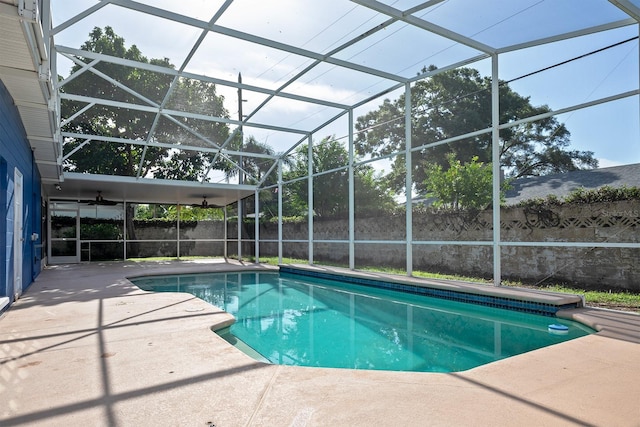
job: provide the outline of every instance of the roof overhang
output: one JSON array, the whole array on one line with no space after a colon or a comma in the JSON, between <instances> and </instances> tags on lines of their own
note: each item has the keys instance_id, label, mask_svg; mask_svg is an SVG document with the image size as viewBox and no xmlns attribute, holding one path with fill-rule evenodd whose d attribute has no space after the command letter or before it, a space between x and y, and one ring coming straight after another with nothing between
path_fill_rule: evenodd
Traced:
<instances>
[{"instance_id":1,"label":"roof overhang","mask_svg":"<svg viewBox=\"0 0 640 427\"><path fill-rule=\"evenodd\" d=\"M0 79L7 88L18 110L39 171L43 181L58 181L62 175L61 156L62 150L58 130L59 124L51 71L49 52L46 45L38 7L39 2L8 2L0 2L0 75Z\"/></svg>"}]
</instances>

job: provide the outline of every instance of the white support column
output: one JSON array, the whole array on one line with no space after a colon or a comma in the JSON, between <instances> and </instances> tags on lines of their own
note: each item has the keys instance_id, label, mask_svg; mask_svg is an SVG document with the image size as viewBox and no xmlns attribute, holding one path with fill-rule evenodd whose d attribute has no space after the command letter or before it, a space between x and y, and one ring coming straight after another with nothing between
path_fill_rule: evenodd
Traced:
<instances>
[{"instance_id":1,"label":"white support column","mask_svg":"<svg viewBox=\"0 0 640 427\"><path fill-rule=\"evenodd\" d=\"M282 224L282 215L283 211L282 206L282 161L281 157L278 161L278 224L278 263L281 264L282 263L283 247L282 241L283 237Z\"/></svg>"},{"instance_id":2,"label":"white support column","mask_svg":"<svg viewBox=\"0 0 640 427\"><path fill-rule=\"evenodd\" d=\"M314 213L313 195L314 191L313 178L312 179L314 165L313 158L313 142L311 134L308 137L308 151L307 155L308 159L307 171L308 181L307 179L308 187L308 215L307 213L308 221L308 265L314 265L314 253L313 249L314 245Z\"/></svg>"},{"instance_id":3,"label":"white support column","mask_svg":"<svg viewBox=\"0 0 640 427\"><path fill-rule=\"evenodd\" d=\"M492 55L492 94L491 98L492 126L492 154L493 202L492 206L493 210L493 277L495 286L501 286L501 271L500 216L500 177L501 173L500 156L499 123L499 79L498 54Z\"/></svg>"},{"instance_id":4,"label":"white support column","mask_svg":"<svg viewBox=\"0 0 640 427\"><path fill-rule=\"evenodd\" d=\"M180 254L181 256L180 249L180 233L181 213L181 206L179 203L176 205L177 215L177 232L176 241L177 255L178 261L180 258Z\"/></svg>"},{"instance_id":5,"label":"white support column","mask_svg":"<svg viewBox=\"0 0 640 427\"><path fill-rule=\"evenodd\" d=\"M238 226L237 235L237 250L238 260L241 261L242 259L242 200L238 198L237 205L237 228Z\"/></svg>"},{"instance_id":6,"label":"white support column","mask_svg":"<svg viewBox=\"0 0 640 427\"><path fill-rule=\"evenodd\" d=\"M353 270L355 267L355 184L354 161L354 146L353 131L354 127L353 122L353 109L350 108L348 118L349 132L348 163L348 201L349 215L348 219L349 245L349 268Z\"/></svg>"},{"instance_id":7,"label":"white support column","mask_svg":"<svg viewBox=\"0 0 640 427\"><path fill-rule=\"evenodd\" d=\"M127 258L127 203L125 200L123 203L123 210L124 208L123 216L124 220L123 225L123 258L126 262ZM48 220L49 226L51 222L51 218L49 216ZM49 239L51 235L51 230L49 230ZM51 247L49 242L49 253L50 251L50 247ZM50 254L49 257L50 259Z\"/></svg>"},{"instance_id":8,"label":"white support column","mask_svg":"<svg viewBox=\"0 0 640 427\"><path fill-rule=\"evenodd\" d=\"M228 225L227 206L225 205L223 209L223 218L224 222L223 233L223 242L224 246L223 251L223 255L225 259L228 257L228 231L227 229Z\"/></svg>"},{"instance_id":9,"label":"white support column","mask_svg":"<svg viewBox=\"0 0 640 427\"><path fill-rule=\"evenodd\" d=\"M412 154L411 150L412 144L412 128L411 87L410 83L406 83L405 88L405 162L406 174L405 178L406 196L406 248L406 268L408 276L412 276L413 267L412 238L412 190L413 183L412 176Z\"/></svg>"},{"instance_id":10,"label":"white support column","mask_svg":"<svg viewBox=\"0 0 640 427\"><path fill-rule=\"evenodd\" d=\"M260 225L259 198L259 191L260 190L256 189L254 199L255 197L255 215L254 242L255 258L254 262L257 264L260 262L259 257L259 234L260 230L259 229Z\"/></svg>"}]
</instances>

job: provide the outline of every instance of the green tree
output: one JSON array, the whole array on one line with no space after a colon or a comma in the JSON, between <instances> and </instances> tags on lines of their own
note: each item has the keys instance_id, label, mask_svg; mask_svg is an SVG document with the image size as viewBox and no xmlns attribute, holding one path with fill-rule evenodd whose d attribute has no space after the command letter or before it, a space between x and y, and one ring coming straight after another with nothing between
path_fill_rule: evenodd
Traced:
<instances>
[{"instance_id":1,"label":"green tree","mask_svg":"<svg viewBox=\"0 0 640 427\"><path fill-rule=\"evenodd\" d=\"M313 145L313 174L336 169L336 171L316 176L313 183L314 192L313 203L315 215L321 217L344 215L348 214L348 190L349 186L348 169L343 167L348 163L348 153L344 146L334 139L327 137L317 144ZM395 204L391 192L384 187L383 182L371 166L366 165L357 167L354 171L354 179L355 201L359 212L369 214L379 213L392 209ZM286 191L285 195L289 211L285 215L292 216L305 216L307 212L308 191L307 180L297 180L285 186ZM300 145L296 151L296 159L292 164L284 177L286 181L307 175L308 155L308 145Z\"/></svg>"},{"instance_id":2,"label":"green tree","mask_svg":"<svg viewBox=\"0 0 640 427\"><path fill-rule=\"evenodd\" d=\"M135 215L135 220L151 220L155 219L177 221L178 209L176 205L149 204L141 204L136 206ZM181 221L208 220L218 220L223 219L223 214L221 209L215 208L202 208L194 206L180 206L180 217Z\"/></svg>"},{"instance_id":3,"label":"green tree","mask_svg":"<svg viewBox=\"0 0 640 427\"><path fill-rule=\"evenodd\" d=\"M194 206L180 206L179 212L181 221L219 220L221 220L225 217L221 208L202 208ZM178 206L173 205L168 207L167 212L167 219L173 220L177 220L178 210Z\"/></svg>"},{"instance_id":4,"label":"green tree","mask_svg":"<svg viewBox=\"0 0 640 427\"><path fill-rule=\"evenodd\" d=\"M262 186L269 186L275 184L277 180L277 175L275 168L271 169L276 160L262 157L254 157L250 156L251 153L258 154L264 154L275 157L276 153L268 144L257 141L253 136L249 136L245 141L242 151L249 154L243 158L242 162L244 171L246 172L245 183L252 184L258 184L263 181ZM277 205L277 194L272 190L262 190L259 195L259 208L264 218L271 218L277 215L278 210ZM246 203L242 210L246 214L255 212L255 208L253 203ZM270 170L271 172L268 176L266 175Z\"/></svg>"},{"instance_id":5,"label":"green tree","mask_svg":"<svg viewBox=\"0 0 640 427\"><path fill-rule=\"evenodd\" d=\"M244 172L243 182L250 184L257 184L261 182L263 178L273 165L277 156L272 147L265 143L259 142L252 136L248 136L245 141L242 147L235 146L234 149L241 149L242 152L248 154L240 159L236 159L238 164L240 164ZM238 168L228 169L227 178L231 178L237 176L239 172ZM265 181L266 185L276 182L275 174L271 174ZM260 156L253 156L252 154L268 155L273 158L269 158Z\"/></svg>"},{"instance_id":6,"label":"green tree","mask_svg":"<svg viewBox=\"0 0 640 427\"><path fill-rule=\"evenodd\" d=\"M449 153L447 156L448 168L436 163L427 164L425 172L426 177L424 185L427 190L427 196L435 199L433 206L451 209L484 209L492 202L492 165L477 161L479 157L475 156L468 162L463 164L455 158L455 153Z\"/></svg>"},{"instance_id":7,"label":"green tree","mask_svg":"<svg viewBox=\"0 0 640 427\"><path fill-rule=\"evenodd\" d=\"M138 97L96 74L89 71L82 72L62 86L62 90L67 93L134 104L165 103L165 108L225 117L229 116L223 106L223 98L217 94L214 84L182 78L173 83L174 76L102 61L95 65L94 69L141 95L144 99ZM175 144L177 149L181 145L211 146L226 140L229 133L227 124L175 116L173 121L165 117L157 118L155 113L131 110L96 104L66 124L62 131L91 135L95 134L143 142L147 141ZM202 179L209 166L224 167L223 163L212 165L214 155L192 150L172 150L161 147L93 141L86 144L66 161L65 168L72 171L93 173L177 179ZM169 68L174 68L167 58L148 60L134 44L127 49L124 39L116 34L111 27L96 28L90 34L88 40L80 47L84 50ZM61 114L63 118L70 117L85 107L85 103L62 99ZM64 148L66 154L86 143L84 138L66 138ZM81 65L74 65L71 76L82 69ZM208 143L195 136L194 132L207 137ZM164 100L171 86L171 96ZM84 63L90 60L80 58Z\"/></svg>"},{"instance_id":8,"label":"green tree","mask_svg":"<svg viewBox=\"0 0 640 427\"><path fill-rule=\"evenodd\" d=\"M412 148L491 127L491 78L481 76L477 70L469 68L460 68L437 74L427 79L417 82L411 89L411 104ZM514 178L564 172L585 168L598 167L592 152L569 149L570 133L554 116L540 120L500 130L500 162L509 177ZM405 150L405 96L401 95L396 101L386 99L378 109L358 118L356 125L357 130L356 147L360 155L370 154L376 156L384 155ZM414 182L418 191L423 193L426 174L425 162L437 163L446 168L448 164L447 153L454 153L456 159L466 163L476 156L480 162L491 162L491 132L426 149L414 151L412 159ZM505 82L500 82L499 90L500 104L500 123L510 122L552 111L545 105L536 107L531 104L530 99L515 92ZM405 170L404 157L396 157L393 169L388 178L391 186L398 192L403 191Z\"/></svg>"},{"instance_id":9,"label":"green tree","mask_svg":"<svg viewBox=\"0 0 640 427\"><path fill-rule=\"evenodd\" d=\"M134 219L139 220L147 220L161 218L165 218L167 211L167 205L151 204L135 204L134 207Z\"/></svg>"}]
</instances>

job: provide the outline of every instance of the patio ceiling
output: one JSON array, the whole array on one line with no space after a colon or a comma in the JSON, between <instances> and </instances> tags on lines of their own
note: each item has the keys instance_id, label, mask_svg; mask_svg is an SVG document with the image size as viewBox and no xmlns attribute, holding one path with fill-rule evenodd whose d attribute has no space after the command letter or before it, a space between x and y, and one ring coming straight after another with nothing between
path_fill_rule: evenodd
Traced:
<instances>
[{"instance_id":1,"label":"patio ceiling","mask_svg":"<svg viewBox=\"0 0 640 427\"><path fill-rule=\"evenodd\" d=\"M207 152L239 165L243 157L255 156L272 164L311 138L316 141L330 134L344 135L353 132L345 119L350 111L377 106L383 97L430 74L418 72L425 66L437 65L437 72L476 63L494 55L622 28L639 23L640 9L636 0L497 1L484 1L481 5L463 0L397 1L354 0L326 0L319 12L315 0L296 1L266 0L249 5L241 0L195 2L155 1L153 5L127 0L76 1L53 0L40 11L45 25L43 40L53 37L52 55L33 49L48 44L29 34L37 29L18 16L19 1L0 0L1 38L20 44L12 49L22 54L7 55L7 43L0 44L0 76L16 100L49 195L72 198L94 193L109 177L82 176L61 170L68 159L82 155L82 146L93 144L113 144L168 148L183 153ZM252 194L253 187L225 181L213 170L204 182L156 181L164 185L152 185L148 176L111 176L116 199L132 197L140 201L190 203L199 188L207 187L225 194L220 201ZM144 138L132 140L59 130L75 117L59 117L59 100L74 102L87 114L99 106L149 113L155 116ZM174 67L166 67L80 50L93 26L112 26L129 46L134 44L149 58L167 58ZM216 84L217 92L225 97L226 115L217 116L171 104L176 79L189 79ZM137 68L173 79L174 83L156 99L149 99L95 68L104 62ZM230 138L223 140L195 131L196 122L225 123L232 134L239 132L273 146L278 155L256 155L230 146ZM91 73L137 98L133 103L64 91L67 83L81 73ZM191 136L183 141L162 140L153 123L162 121L179 123ZM68 137L85 143L74 153L62 146ZM49 80L37 71L51 59L53 72ZM28 100L27 90L36 88L34 100ZM82 67L73 75L69 75L74 64ZM63 191L54 191L54 184L59 182ZM165 187L176 191L167 196ZM185 191L174 190L184 184Z\"/></svg>"}]
</instances>

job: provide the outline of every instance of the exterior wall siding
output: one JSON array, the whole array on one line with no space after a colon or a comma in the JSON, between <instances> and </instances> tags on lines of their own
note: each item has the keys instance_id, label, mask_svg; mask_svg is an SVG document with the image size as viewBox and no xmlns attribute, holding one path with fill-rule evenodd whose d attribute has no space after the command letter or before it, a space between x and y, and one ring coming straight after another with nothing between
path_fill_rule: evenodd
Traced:
<instances>
[{"instance_id":1,"label":"exterior wall siding","mask_svg":"<svg viewBox=\"0 0 640 427\"><path fill-rule=\"evenodd\" d=\"M2 281L0 285L0 299L11 304L14 300L14 216L14 175L17 167L23 177L23 204L22 219L23 223L22 274L22 288L24 292L39 273L41 262L40 239L32 242L31 238L32 232L42 236L41 227L41 181L23 125L16 107L4 84L0 80L0 205L3 215L0 224L0 235L3 240L1 243L0 274ZM0 310L6 308L6 304L0 304Z\"/></svg>"}]
</instances>

